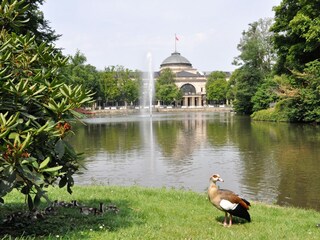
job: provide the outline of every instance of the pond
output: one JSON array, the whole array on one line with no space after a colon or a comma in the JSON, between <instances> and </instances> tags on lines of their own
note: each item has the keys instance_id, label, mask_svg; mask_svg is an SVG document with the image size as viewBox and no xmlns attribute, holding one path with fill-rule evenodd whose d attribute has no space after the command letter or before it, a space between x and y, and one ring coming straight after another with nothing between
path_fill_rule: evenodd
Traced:
<instances>
[{"instance_id":1,"label":"pond","mask_svg":"<svg viewBox=\"0 0 320 240\"><path fill-rule=\"evenodd\" d=\"M178 112L176 113L156 113L151 117L147 115L130 115L114 116L110 115L84 119L86 125L78 124L73 128L76 135L69 140L78 152L84 152L82 163L84 167L81 174L75 175L75 183L81 185L96 184L130 186L135 185L151 187L164 187L190 190L204 193L209 183L209 177L214 173L219 173L225 182L219 184L221 188L229 189L252 201L258 201L320 210L320 176L319 172L320 160L320 130L319 126L297 124L261 122L251 121L249 117L238 116L230 112Z\"/></svg>"}]
</instances>

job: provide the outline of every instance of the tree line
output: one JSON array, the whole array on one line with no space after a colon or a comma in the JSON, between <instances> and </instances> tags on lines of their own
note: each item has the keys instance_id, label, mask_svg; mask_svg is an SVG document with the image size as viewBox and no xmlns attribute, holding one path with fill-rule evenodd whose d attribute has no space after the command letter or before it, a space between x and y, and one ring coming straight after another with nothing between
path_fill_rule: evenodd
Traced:
<instances>
[{"instance_id":1,"label":"tree line","mask_svg":"<svg viewBox=\"0 0 320 240\"><path fill-rule=\"evenodd\" d=\"M310 1L300 0L296 1L288 0L283 0L279 6L274 7L275 16L274 19L268 19L260 20L249 25L248 30L243 32L238 48L240 55L235 58L234 64L239 66L233 73L229 83L230 89L234 98L234 108L238 113L251 114L252 118L258 120L298 122L320 122L320 93L319 89L320 77L320 14L319 1Z\"/></svg>"},{"instance_id":2,"label":"tree line","mask_svg":"<svg viewBox=\"0 0 320 240\"><path fill-rule=\"evenodd\" d=\"M207 76L206 91L206 97L207 103L231 103L237 113L251 115L253 119L260 120L296 122L320 122L319 74L320 40L320 17L319 1L308 2L303 0L295 1L283 0L279 6L274 7L275 18L260 19L248 25L248 29L243 31L240 41L237 47L240 53L233 62L237 69L229 76L223 71L214 71ZM141 87L141 72L126 69L120 66L110 67L99 73L95 68L80 61L79 66L79 58L86 58L78 51L75 56L70 58L68 77L70 81L79 81L95 93L95 99L100 99L111 104L139 104L139 91ZM175 75L167 68L160 75L156 83L156 100L167 105L182 100L182 93L174 84ZM94 77L92 72L96 72Z\"/></svg>"}]
</instances>

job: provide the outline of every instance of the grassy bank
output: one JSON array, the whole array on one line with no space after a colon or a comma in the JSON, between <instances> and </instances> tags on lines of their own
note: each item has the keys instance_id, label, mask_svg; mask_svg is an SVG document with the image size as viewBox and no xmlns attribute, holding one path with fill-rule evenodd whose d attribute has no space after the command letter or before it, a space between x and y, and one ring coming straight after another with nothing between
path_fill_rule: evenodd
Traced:
<instances>
[{"instance_id":1,"label":"grassy bank","mask_svg":"<svg viewBox=\"0 0 320 240\"><path fill-rule=\"evenodd\" d=\"M260 203L253 203L250 211L252 219L251 224L236 219L232 228L226 228L221 225L224 214L211 206L205 195L187 191L177 190L154 189L135 187L119 187L91 186L89 187L74 187L74 194L70 195L63 190L56 188L50 190L49 197L53 200L57 199L68 202L75 199L84 205L97 207L101 201L107 206L115 205L120 212L108 211L101 215L84 215L76 208L57 207L54 214L46 215L44 219L22 223L10 226L0 225L0 239L15 239L13 237L3 235L6 231L20 238L27 239L41 238L46 239L236 239L320 239L320 229L316 226L320 221L320 213L316 211L265 205ZM9 212L22 210L24 198L17 193L13 192L5 198L7 204L0 206L0 218L3 219ZM22 234L22 228L27 232ZM36 233L37 237L31 236Z\"/></svg>"}]
</instances>

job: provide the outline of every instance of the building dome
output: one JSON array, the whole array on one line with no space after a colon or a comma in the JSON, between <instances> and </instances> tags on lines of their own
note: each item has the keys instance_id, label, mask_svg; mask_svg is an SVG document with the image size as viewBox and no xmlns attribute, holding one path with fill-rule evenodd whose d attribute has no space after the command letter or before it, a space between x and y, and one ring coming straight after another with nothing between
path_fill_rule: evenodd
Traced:
<instances>
[{"instance_id":1,"label":"building dome","mask_svg":"<svg viewBox=\"0 0 320 240\"><path fill-rule=\"evenodd\" d=\"M160 66L162 68L173 66L183 66L192 67L192 65L185 57L181 56L181 54L177 52L175 52L170 55L172 56L167 57L162 63Z\"/></svg>"}]
</instances>

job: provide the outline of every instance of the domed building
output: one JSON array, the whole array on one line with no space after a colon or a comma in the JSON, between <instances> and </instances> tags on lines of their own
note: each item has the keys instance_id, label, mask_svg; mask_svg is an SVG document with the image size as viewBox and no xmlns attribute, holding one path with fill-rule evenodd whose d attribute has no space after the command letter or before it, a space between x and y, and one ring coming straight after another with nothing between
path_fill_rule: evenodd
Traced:
<instances>
[{"instance_id":1,"label":"domed building","mask_svg":"<svg viewBox=\"0 0 320 240\"><path fill-rule=\"evenodd\" d=\"M175 79L175 83L178 88L182 90L183 94L183 98L180 104L182 108L193 107L201 107L206 105L206 90L205 85L207 80L205 74L200 72L194 68L188 59L182 56L179 52L175 51L161 63L160 68L160 74L164 69L169 68L176 75Z\"/></svg>"}]
</instances>

